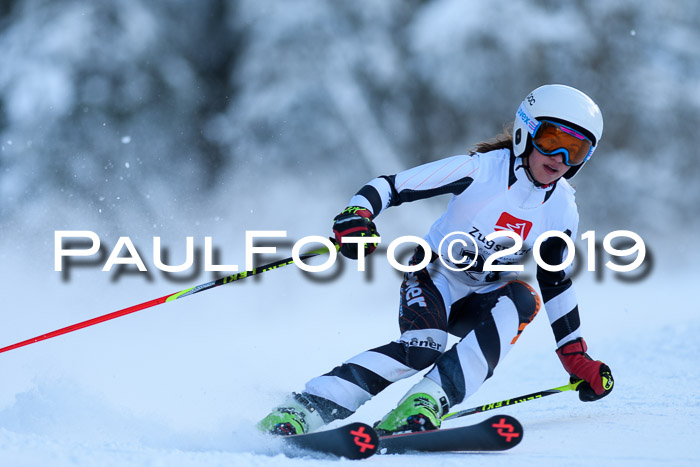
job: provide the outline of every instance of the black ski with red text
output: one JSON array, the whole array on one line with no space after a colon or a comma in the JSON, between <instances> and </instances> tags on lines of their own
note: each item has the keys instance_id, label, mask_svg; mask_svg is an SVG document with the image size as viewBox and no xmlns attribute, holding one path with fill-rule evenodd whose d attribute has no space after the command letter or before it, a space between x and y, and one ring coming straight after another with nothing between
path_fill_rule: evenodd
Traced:
<instances>
[{"instance_id":1,"label":"black ski with red text","mask_svg":"<svg viewBox=\"0 0 700 467\"><path fill-rule=\"evenodd\" d=\"M366 424L355 422L334 429L318 431L311 433L280 437L287 446L298 448L288 454L293 455L318 454L355 459L363 459L371 456L376 452L379 444L378 436L372 427Z\"/></svg>"},{"instance_id":2,"label":"black ski with red text","mask_svg":"<svg viewBox=\"0 0 700 467\"><path fill-rule=\"evenodd\" d=\"M385 436L379 437L379 454L395 454L411 452L442 452L465 451L501 451L510 449L520 443L523 437L523 427L514 417L506 415L500 415L492 417L477 424L452 428Z\"/></svg>"}]
</instances>

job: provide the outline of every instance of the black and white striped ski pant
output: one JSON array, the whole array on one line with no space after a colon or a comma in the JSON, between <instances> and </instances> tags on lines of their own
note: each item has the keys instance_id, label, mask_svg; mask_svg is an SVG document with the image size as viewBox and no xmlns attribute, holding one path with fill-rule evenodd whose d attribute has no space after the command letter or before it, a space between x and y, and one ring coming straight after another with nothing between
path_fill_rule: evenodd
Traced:
<instances>
[{"instance_id":1,"label":"black and white striped ski pant","mask_svg":"<svg viewBox=\"0 0 700 467\"><path fill-rule=\"evenodd\" d=\"M483 294L465 284L456 274L464 274L447 270L434 254L433 260L425 269L412 273L405 273L401 288L401 301L399 313L399 327L402 335L393 342L358 354L324 375L312 379L306 385L304 393L316 406L326 422L351 415L358 407L393 383L434 365L426 376L441 384L447 395L451 406L461 402L476 391L482 383L492 375L495 368L503 359L524 329L540 310L540 299L534 290L526 283L517 280L505 283L499 288ZM462 339L447 351L448 332ZM411 260L411 264L418 264L422 258L422 249Z\"/></svg>"}]
</instances>

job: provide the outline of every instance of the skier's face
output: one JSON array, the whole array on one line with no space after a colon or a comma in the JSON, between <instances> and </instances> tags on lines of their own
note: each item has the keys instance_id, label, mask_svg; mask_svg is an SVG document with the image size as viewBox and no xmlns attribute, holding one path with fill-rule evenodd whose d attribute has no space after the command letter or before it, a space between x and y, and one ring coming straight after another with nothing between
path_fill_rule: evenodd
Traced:
<instances>
[{"instance_id":1,"label":"skier's face","mask_svg":"<svg viewBox=\"0 0 700 467\"><path fill-rule=\"evenodd\" d=\"M562 154L558 154L551 156L545 156L534 147L529 156L529 165L531 173L535 180L543 185L547 185L556 181L566 173L570 167L564 163Z\"/></svg>"}]
</instances>

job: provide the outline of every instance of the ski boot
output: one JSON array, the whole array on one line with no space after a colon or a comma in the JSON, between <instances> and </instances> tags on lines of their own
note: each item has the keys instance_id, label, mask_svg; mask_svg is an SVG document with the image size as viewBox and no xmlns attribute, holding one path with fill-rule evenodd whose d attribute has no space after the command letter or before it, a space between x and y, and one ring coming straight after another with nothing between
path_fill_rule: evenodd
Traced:
<instances>
[{"instance_id":1,"label":"ski boot","mask_svg":"<svg viewBox=\"0 0 700 467\"><path fill-rule=\"evenodd\" d=\"M262 420L258 424L258 429L264 432L283 436L308 433L315 430L325 424L320 415L312 404L304 395L300 394L292 393L283 404L276 408Z\"/></svg>"},{"instance_id":2,"label":"ski boot","mask_svg":"<svg viewBox=\"0 0 700 467\"><path fill-rule=\"evenodd\" d=\"M380 436L394 435L399 433L425 431L439 429L441 424L441 417L446 414L449 408L444 390L436 383L424 377L424 380L417 384L401 401L396 408L391 411L380 421L374 424L374 428Z\"/></svg>"}]
</instances>

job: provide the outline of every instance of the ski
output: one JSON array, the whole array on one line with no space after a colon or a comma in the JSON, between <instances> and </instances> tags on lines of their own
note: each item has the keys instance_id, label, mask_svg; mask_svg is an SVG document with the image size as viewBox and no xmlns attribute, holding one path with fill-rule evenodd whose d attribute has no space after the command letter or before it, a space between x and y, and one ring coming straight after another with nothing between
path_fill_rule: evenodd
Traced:
<instances>
[{"instance_id":1,"label":"ski","mask_svg":"<svg viewBox=\"0 0 700 467\"><path fill-rule=\"evenodd\" d=\"M311 453L341 457L354 460L370 457L376 452L379 444L378 436L372 427L363 423L355 422L334 429L281 437L285 445L295 448L293 452L286 453L293 456L304 455Z\"/></svg>"},{"instance_id":2,"label":"ski","mask_svg":"<svg viewBox=\"0 0 700 467\"><path fill-rule=\"evenodd\" d=\"M523 436L523 429L521 424L513 417L506 415L501 415L492 417L477 424L461 427L383 436L379 437L379 454L397 454L413 452L440 452L463 451L500 451L509 449L519 444Z\"/></svg>"}]
</instances>

